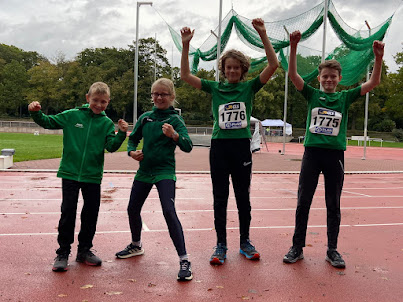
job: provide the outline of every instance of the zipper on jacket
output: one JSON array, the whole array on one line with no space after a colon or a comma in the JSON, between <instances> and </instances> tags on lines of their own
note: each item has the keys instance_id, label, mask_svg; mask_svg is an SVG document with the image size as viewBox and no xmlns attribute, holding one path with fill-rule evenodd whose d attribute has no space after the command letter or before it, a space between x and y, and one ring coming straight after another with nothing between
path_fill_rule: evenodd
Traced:
<instances>
[{"instance_id":1,"label":"zipper on jacket","mask_svg":"<svg viewBox=\"0 0 403 302\"><path fill-rule=\"evenodd\" d=\"M81 181L82 171L83 167L88 144L87 145L88 141L90 130L92 123L93 119L94 118L90 117L90 122L88 127L87 134L85 142L85 146L82 158L81 166L80 167L80 171L78 177L78 179L79 183Z\"/></svg>"}]
</instances>

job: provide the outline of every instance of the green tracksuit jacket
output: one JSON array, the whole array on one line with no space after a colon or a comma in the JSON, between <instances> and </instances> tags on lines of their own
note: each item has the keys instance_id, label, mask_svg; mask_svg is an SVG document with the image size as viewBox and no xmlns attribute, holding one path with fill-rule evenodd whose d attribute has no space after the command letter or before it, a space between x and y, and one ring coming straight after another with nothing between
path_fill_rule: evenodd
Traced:
<instances>
[{"instance_id":1,"label":"green tracksuit jacket","mask_svg":"<svg viewBox=\"0 0 403 302\"><path fill-rule=\"evenodd\" d=\"M132 133L130 134L128 144L128 155L131 151L135 151L141 139L144 138L143 143L143 153L144 157L139 166L135 179L145 182L154 183L162 179L172 179L176 180L175 173L175 156L174 152L177 145L183 152L190 152L193 147L191 139L190 139L184 122L181 116L177 114L173 107L166 110L159 110L154 106L152 111L146 112L140 116ZM179 135L179 139L177 143L171 138L163 134L161 126L165 123L171 124L175 130Z\"/></svg>"},{"instance_id":2,"label":"green tracksuit jacket","mask_svg":"<svg viewBox=\"0 0 403 302\"><path fill-rule=\"evenodd\" d=\"M119 130L115 136L115 126L111 119L106 116L105 112L98 114L94 114L87 103L81 107L64 111L56 115L46 115L40 111L30 111L31 116L36 123L46 129L63 129L63 152L57 176L63 178L83 182L100 184L103 176L104 156L104 150L111 152L118 150L126 137L126 133Z\"/></svg>"}]
</instances>

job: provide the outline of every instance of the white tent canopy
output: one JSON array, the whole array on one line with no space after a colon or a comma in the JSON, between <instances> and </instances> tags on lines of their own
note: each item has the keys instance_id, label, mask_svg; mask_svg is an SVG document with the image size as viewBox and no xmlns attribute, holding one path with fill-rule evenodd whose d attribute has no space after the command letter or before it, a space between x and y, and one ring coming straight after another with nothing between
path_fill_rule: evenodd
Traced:
<instances>
[{"instance_id":1,"label":"white tent canopy","mask_svg":"<svg viewBox=\"0 0 403 302\"><path fill-rule=\"evenodd\" d=\"M265 119L265 120L261 122L263 127L284 127L284 121L283 121L280 119ZM286 123L286 135L291 135L292 133L292 125L288 123Z\"/></svg>"}]
</instances>

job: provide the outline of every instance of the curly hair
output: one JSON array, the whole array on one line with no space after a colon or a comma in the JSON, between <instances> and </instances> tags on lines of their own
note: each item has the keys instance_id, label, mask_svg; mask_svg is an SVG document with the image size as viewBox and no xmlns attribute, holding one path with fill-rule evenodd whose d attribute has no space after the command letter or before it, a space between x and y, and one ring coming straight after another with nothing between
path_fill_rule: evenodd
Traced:
<instances>
[{"instance_id":1,"label":"curly hair","mask_svg":"<svg viewBox=\"0 0 403 302\"><path fill-rule=\"evenodd\" d=\"M219 61L219 69L221 74L225 79L225 63L226 59L231 58L238 60L240 63L242 71L240 81L241 79L241 81L245 79L248 72L250 66L250 62L248 57L246 56L241 52L237 50L232 49L227 51L226 51L221 57Z\"/></svg>"}]
</instances>

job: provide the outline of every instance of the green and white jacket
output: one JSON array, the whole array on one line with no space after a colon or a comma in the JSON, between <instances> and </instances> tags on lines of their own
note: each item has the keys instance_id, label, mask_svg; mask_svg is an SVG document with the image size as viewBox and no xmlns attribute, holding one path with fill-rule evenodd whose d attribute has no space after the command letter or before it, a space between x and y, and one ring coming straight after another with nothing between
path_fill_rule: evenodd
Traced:
<instances>
[{"instance_id":1,"label":"green and white jacket","mask_svg":"<svg viewBox=\"0 0 403 302\"><path fill-rule=\"evenodd\" d=\"M135 151L141 139L143 138L143 148L142 150L144 157L142 161L140 161L139 168L134 179L149 183L155 183L163 179L171 179L176 180L175 171L175 150L178 145L183 152L191 152L193 145L182 117L177 114L173 107L163 110L158 109L154 106L152 110L141 115L138 120L132 133L130 134L128 144L128 155L131 151ZM179 140L176 142L171 138L162 133L162 125L165 123L171 124L176 132L179 134Z\"/></svg>"},{"instance_id":2,"label":"green and white jacket","mask_svg":"<svg viewBox=\"0 0 403 302\"><path fill-rule=\"evenodd\" d=\"M104 156L105 149L110 152L117 151L126 137L126 132L119 131L115 135L115 127L113 121L106 116L105 112L98 114L94 114L87 103L83 106L68 110L55 115L46 115L40 111L30 111L31 116L36 123L46 129L63 129L63 152L57 176L63 178L83 182L100 184L103 176Z\"/></svg>"}]
</instances>

